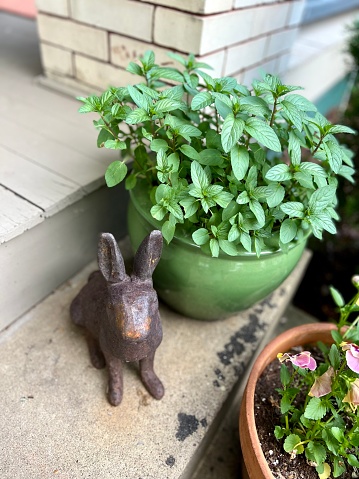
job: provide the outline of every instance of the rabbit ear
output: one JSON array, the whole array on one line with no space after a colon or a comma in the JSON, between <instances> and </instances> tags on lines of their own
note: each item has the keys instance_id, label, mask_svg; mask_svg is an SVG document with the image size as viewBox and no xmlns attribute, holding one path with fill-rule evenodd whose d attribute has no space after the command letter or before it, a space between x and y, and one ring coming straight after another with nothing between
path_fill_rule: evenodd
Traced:
<instances>
[{"instance_id":1,"label":"rabbit ear","mask_svg":"<svg viewBox=\"0 0 359 479\"><path fill-rule=\"evenodd\" d=\"M100 270L107 282L116 283L123 281L128 277L125 270L125 267L123 258L116 241L112 234L108 233L101 233L98 248L98 262Z\"/></svg>"},{"instance_id":2,"label":"rabbit ear","mask_svg":"<svg viewBox=\"0 0 359 479\"><path fill-rule=\"evenodd\" d=\"M145 238L139 247L134 258L133 275L141 280L151 279L153 273L160 259L161 254L162 250L163 240L162 233L158 230L154 230Z\"/></svg>"}]
</instances>

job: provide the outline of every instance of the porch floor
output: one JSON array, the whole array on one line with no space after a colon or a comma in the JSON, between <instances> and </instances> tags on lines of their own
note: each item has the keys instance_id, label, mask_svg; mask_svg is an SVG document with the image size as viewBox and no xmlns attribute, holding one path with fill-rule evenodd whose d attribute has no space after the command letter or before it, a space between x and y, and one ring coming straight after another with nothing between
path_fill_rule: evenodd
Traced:
<instances>
[{"instance_id":1,"label":"porch floor","mask_svg":"<svg viewBox=\"0 0 359 479\"><path fill-rule=\"evenodd\" d=\"M164 339L156 353L155 368L167 391L162 401L156 401L147 393L139 379L136 364L124 364L124 398L119 407L112 407L106 400L107 371L94 369L91 365L83 333L70 322L69 304L96 265L94 261L0 335L0 406L3 418L0 433L1 479L36 479L40 478L89 479L240 479L239 463L238 416L240 400L253 357L272 336L296 323L308 322L312 319L288 306L305 269L310 255L306 252L295 271L270 297L246 311L222 321L206 322L184 318L161 305Z\"/></svg>"}]
</instances>

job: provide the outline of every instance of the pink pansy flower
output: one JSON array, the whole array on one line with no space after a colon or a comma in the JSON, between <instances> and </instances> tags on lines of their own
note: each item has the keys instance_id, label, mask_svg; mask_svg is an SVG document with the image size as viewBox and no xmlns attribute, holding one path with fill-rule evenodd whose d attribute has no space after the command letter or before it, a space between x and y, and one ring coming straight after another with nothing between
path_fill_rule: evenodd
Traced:
<instances>
[{"instance_id":1,"label":"pink pansy flower","mask_svg":"<svg viewBox=\"0 0 359 479\"><path fill-rule=\"evenodd\" d=\"M353 371L357 373L359 373L359 346L353 343L342 343L341 346L343 351L346 351L346 359L348 367Z\"/></svg>"},{"instance_id":2,"label":"pink pansy flower","mask_svg":"<svg viewBox=\"0 0 359 479\"><path fill-rule=\"evenodd\" d=\"M283 354L281 353L277 355L277 357L281 363L288 360L292 362L292 364L299 367L303 369L307 368L311 370L312 371L316 369L317 365L315 359L310 355L312 354L308 351L304 351L300 353L295 355L291 355L287 353Z\"/></svg>"}]
</instances>

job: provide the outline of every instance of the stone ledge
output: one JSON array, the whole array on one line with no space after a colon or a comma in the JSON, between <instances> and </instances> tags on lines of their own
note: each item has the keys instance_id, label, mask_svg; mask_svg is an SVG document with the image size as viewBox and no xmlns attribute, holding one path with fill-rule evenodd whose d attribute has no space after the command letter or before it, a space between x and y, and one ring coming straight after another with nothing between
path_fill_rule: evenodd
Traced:
<instances>
[{"instance_id":1,"label":"stone ledge","mask_svg":"<svg viewBox=\"0 0 359 479\"><path fill-rule=\"evenodd\" d=\"M1 410L4 419L0 434L2 462L2 479L34 479L40 477L55 477L63 479L111 479L115 476L124 479L188 479L197 466L205 447L212 439L225 412L223 406L239 385L253 354L265 336L275 326L295 291L310 257L307 251L295 271L270 297L248 310L225 320L216 322L202 322L181 317L162 305L161 310L165 338L156 355L155 368L166 387L165 397L160 402L152 399L139 381L137 369L132 363L124 367L125 390L123 403L115 409L106 402L105 392L107 376L105 371L99 371L90 366L87 348L81 332L70 323L68 308L71 301L96 265L92 263L31 311L0 337Z\"/></svg>"}]
</instances>

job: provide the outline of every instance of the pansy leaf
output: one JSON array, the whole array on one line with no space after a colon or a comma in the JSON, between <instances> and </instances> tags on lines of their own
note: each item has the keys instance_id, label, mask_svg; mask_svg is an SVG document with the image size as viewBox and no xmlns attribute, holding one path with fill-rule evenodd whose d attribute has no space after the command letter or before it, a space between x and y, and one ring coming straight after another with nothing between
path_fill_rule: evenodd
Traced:
<instances>
[{"instance_id":1,"label":"pansy leaf","mask_svg":"<svg viewBox=\"0 0 359 479\"><path fill-rule=\"evenodd\" d=\"M330 292L334 301L337 306L341 308L342 307L345 305L345 302L342 296L339 291L332 286L330 286Z\"/></svg>"},{"instance_id":2,"label":"pansy leaf","mask_svg":"<svg viewBox=\"0 0 359 479\"><path fill-rule=\"evenodd\" d=\"M357 457L353 454L348 454L347 459L350 466L354 467L359 468L359 461Z\"/></svg>"},{"instance_id":3,"label":"pansy leaf","mask_svg":"<svg viewBox=\"0 0 359 479\"><path fill-rule=\"evenodd\" d=\"M299 436L295 434L290 434L286 439L284 442L283 447L285 451L289 453L294 452L297 454L300 454L304 452L304 446L300 444L301 440Z\"/></svg>"},{"instance_id":4,"label":"pansy leaf","mask_svg":"<svg viewBox=\"0 0 359 479\"><path fill-rule=\"evenodd\" d=\"M310 453L314 458L314 459L317 464L321 464L325 461L326 457L326 451L324 446L317 442L311 441L307 444L307 448Z\"/></svg>"},{"instance_id":5,"label":"pansy leaf","mask_svg":"<svg viewBox=\"0 0 359 479\"><path fill-rule=\"evenodd\" d=\"M305 410L304 415L307 419L311 419L315 420L322 419L325 415L327 410L320 398L314 397L309 401L309 402Z\"/></svg>"}]
</instances>

